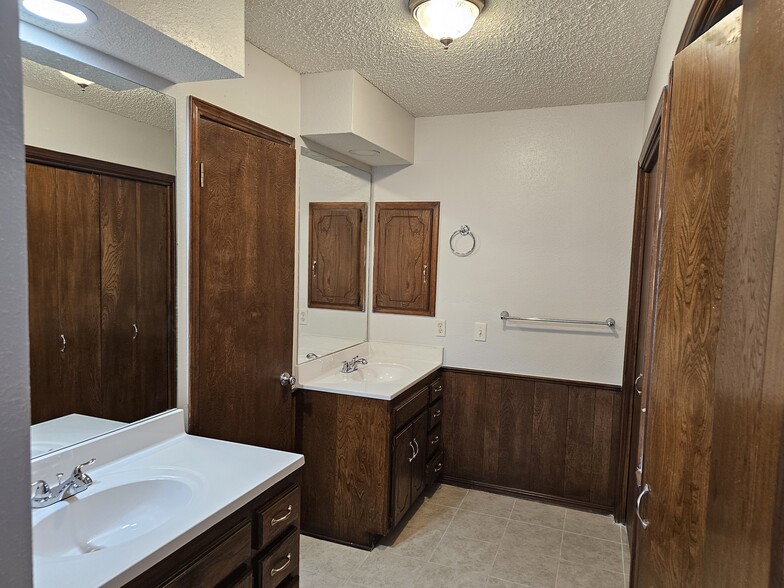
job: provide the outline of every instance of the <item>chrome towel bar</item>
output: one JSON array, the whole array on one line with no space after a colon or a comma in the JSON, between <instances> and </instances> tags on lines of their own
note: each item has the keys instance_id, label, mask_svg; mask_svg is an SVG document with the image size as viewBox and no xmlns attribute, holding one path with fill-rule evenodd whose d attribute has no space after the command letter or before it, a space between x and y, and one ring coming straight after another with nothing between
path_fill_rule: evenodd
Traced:
<instances>
[{"instance_id":1,"label":"chrome towel bar","mask_svg":"<svg viewBox=\"0 0 784 588\"><path fill-rule=\"evenodd\" d=\"M569 324L592 325L599 325L606 326L610 328L614 327L616 323L614 318L608 318L603 321L590 321L566 319L543 318L529 317L511 317L507 311L502 311L500 317L502 321L520 321L541 322L552 323Z\"/></svg>"}]
</instances>

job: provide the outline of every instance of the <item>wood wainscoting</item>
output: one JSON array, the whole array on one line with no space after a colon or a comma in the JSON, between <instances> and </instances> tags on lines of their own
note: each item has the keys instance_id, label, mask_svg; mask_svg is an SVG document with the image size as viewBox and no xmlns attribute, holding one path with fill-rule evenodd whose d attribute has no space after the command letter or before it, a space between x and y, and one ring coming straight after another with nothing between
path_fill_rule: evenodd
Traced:
<instances>
[{"instance_id":1,"label":"wood wainscoting","mask_svg":"<svg viewBox=\"0 0 784 588\"><path fill-rule=\"evenodd\" d=\"M615 506L621 454L622 395L620 386L559 380L444 367L444 410L443 431L445 452L444 481L534 498L595 511L612 512Z\"/></svg>"}]
</instances>

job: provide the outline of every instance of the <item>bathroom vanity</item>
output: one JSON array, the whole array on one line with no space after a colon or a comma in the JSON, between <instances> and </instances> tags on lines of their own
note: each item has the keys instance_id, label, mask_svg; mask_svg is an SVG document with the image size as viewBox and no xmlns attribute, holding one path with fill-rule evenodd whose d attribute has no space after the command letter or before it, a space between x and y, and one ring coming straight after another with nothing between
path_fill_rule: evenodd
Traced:
<instances>
[{"instance_id":1,"label":"bathroom vanity","mask_svg":"<svg viewBox=\"0 0 784 588\"><path fill-rule=\"evenodd\" d=\"M304 459L302 455L186 435L182 410L173 410L103 436L32 460L33 480L53 481L57 473L94 458L95 465L86 469L89 484L76 495L32 511L35 585L48 586L60 584L63 578L79 578L84 586L188 587L199 586L243 586L265 588L297 585L299 568L300 474Z\"/></svg>"},{"instance_id":2,"label":"bathroom vanity","mask_svg":"<svg viewBox=\"0 0 784 588\"><path fill-rule=\"evenodd\" d=\"M440 348L423 348L374 343L369 343L349 352L366 356L369 363L348 374L340 372L338 360L325 358L324 363L331 362L317 378L304 373L303 388L297 395L297 451L306 455L307 464L303 470L302 528L307 534L370 549L399 523L428 486L437 480L443 468L443 455L441 430L443 382L440 376L441 352Z\"/></svg>"}]
</instances>

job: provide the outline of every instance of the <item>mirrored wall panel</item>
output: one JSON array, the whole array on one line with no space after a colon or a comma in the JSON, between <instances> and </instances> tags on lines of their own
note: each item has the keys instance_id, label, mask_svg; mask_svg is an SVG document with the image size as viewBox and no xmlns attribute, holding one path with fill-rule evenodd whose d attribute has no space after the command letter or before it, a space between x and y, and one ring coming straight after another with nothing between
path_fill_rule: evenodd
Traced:
<instances>
[{"instance_id":1,"label":"mirrored wall panel","mask_svg":"<svg viewBox=\"0 0 784 588\"><path fill-rule=\"evenodd\" d=\"M27 168L30 350L32 427L31 453L33 457L88 439L175 406L174 353L174 229L175 99L82 64L45 64L23 57L25 133Z\"/></svg>"},{"instance_id":2,"label":"mirrored wall panel","mask_svg":"<svg viewBox=\"0 0 784 588\"><path fill-rule=\"evenodd\" d=\"M371 192L370 174L304 148L301 152L299 173L300 189L300 249L298 363L303 363L357 344L367 340L368 244L368 228Z\"/></svg>"}]
</instances>

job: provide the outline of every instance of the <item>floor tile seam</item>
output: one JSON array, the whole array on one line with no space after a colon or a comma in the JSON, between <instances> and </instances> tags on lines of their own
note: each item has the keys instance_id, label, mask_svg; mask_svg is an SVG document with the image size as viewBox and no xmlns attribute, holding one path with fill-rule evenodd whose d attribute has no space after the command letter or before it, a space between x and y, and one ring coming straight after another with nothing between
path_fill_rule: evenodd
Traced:
<instances>
[{"instance_id":1,"label":"floor tile seam","mask_svg":"<svg viewBox=\"0 0 784 588\"><path fill-rule=\"evenodd\" d=\"M560 562L588 568L592 569L611 573L622 576L625 574L603 567L592 565L586 564L582 562L578 562L561 557Z\"/></svg>"},{"instance_id":2,"label":"floor tile seam","mask_svg":"<svg viewBox=\"0 0 784 588\"><path fill-rule=\"evenodd\" d=\"M442 533L442 535L438 543L433 551L430 556L430 557L425 560L427 562L432 562L432 559L443 541L443 540L455 517L459 508L458 507L447 526Z\"/></svg>"},{"instance_id":3,"label":"floor tile seam","mask_svg":"<svg viewBox=\"0 0 784 588\"><path fill-rule=\"evenodd\" d=\"M457 510L460 511L467 512L475 514L480 514L486 516L490 516L507 520L511 519L511 510L509 516L503 516L495 515L475 510L461 506Z\"/></svg>"},{"instance_id":4,"label":"floor tile seam","mask_svg":"<svg viewBox=\"0 0 784 588\"><path fill-rule=\"evenodd\" d=\"M568 530L564 527L564 533L566 533L594 539L606 542L607 543L611 543L622 546L622 544L618 542L593 535L589 535L584 533L579 533L574 531Z\"/></svg>"},{"instance_id":5,"label":"floor tile seam","mask_svg":"<svg viewBox=\"0 0 784 588\"><path fill-rule=\"evenodd\" d=\"M543 528L555 530L563 530L563 524L559 527L552 526L518 519L513 518L509 520L513 521L511 522L521 523L538 527Z\"/></svg>"},{"instance_id":6,"label":"floor tile seam","mask_svg":"<svg viewBox=\"0 0 784 588\"><path fill-rule=\"evenodd\" d=\"M499 539L498 545L498 549L497 549L490 568L490 574L492 574L492 572L495 566L500 549L501 542L506 533L506 529L508 528L509 522L512 519L508 520L507 521L507 522L503 532L501 535L501 539ZM488 578L488 582L489 584L489 580Z\"/></svg>"}]
</instances>

